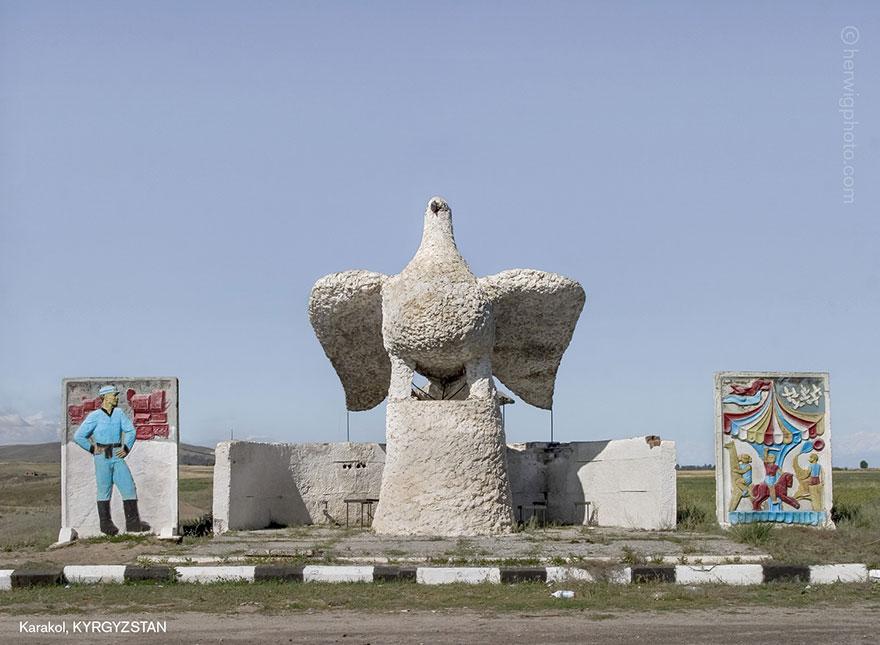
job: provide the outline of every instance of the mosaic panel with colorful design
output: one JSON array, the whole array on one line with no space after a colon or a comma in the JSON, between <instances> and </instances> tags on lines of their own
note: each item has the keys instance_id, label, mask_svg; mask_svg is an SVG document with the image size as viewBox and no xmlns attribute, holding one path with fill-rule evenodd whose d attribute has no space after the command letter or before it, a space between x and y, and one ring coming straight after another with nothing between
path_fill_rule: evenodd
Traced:
<instances>
[{"instance_id":1,"label":"mosaic panel with colorful design","mask_svg":"<svg viewBox=\"0 0 880 645\"><path fill-rule=\"evenodd\" d=\"M761 522L822 526L831 526L830 512L831 490L830 425L827 373L721 373L716 376L716 485L718 520L722 525Z\"/></svg>"},{"instance_id":2,"label":"mosaic panel with colorful design","mask_svg":"<svg viewBox=\"0 0 880 645\"><path fill-rule=\"evenodd\" d=\"M62 447L62 527L58 541L65 541L72 531L80 537L117 534L123 530L134 533L145 532L174 535L178 524L178 380L174 377L89 377L64 379L62 385L64 432ZM103 409L108 419L120 417L116 425L88 424L88 419L103 408L102 388L115 389L115 407Z\"/></svg>"}]
</instances>

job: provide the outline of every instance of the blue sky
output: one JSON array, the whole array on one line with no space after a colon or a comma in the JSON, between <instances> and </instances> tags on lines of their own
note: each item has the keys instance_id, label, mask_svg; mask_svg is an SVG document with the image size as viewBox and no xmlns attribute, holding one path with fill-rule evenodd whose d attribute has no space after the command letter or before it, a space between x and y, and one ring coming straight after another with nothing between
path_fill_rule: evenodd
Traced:
<instances>
[{"instance_id":1,"label":"blue sky","mask_svg":"<svg viewBox=\"0 0 880 645\"><path fill-rule=\"evenodd\" d=\"M880 384L880 280L878 199L880 10L875 3L553 3L108 3L0 2L0 440L40 439L58 423L62 377L167 374L180 377L182 441L209 445L230 435L282 441L333 441L345 438L344 394L307 321L309 287L322 275L354 267L396 274L417 250L425 202L436 193L450 200L460 248L477 276L519 266L554 271L580 280L588 302L558 375L555 409L556 439L570 441L657 434L677 441L681 463L712 462L713 373L720 370L806 370L831 372L835 464L880 461L880 423L872 417ZM507 411L509 441L547 440L549 414L519 402ZM384 407L351 416L352 440L379 441L384 437ZM843 160L845 125L838 103L846 90L854 93L854 159ZM843 203L843 167L853 166L855 204ZM857 26L859 42L843 44L841 29ZM850 90L844 89L846 48L852 52Z\"/></svg>"}]
</instances>

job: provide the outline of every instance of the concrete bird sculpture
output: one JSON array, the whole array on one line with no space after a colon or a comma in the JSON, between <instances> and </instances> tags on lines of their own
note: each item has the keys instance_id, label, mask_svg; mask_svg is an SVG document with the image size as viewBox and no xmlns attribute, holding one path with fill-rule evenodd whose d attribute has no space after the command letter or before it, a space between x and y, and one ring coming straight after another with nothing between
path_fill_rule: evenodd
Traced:
<instances>
[{"instance_id":1,"label":"concrete bird sculpture","mask_svg":"<svg viewBox=\"0 0 880 645\"><path fill-rule=\"evenodd\" d=\"M454 242L451 210L443 198L433 197L426 208L422 241L414 257L399 275L390 276L361 270L338 272L319 279L312 289L309 305L310 321L324 350L336 370L345 391L347 409L354 411L371 409L386 399L412 398L412 378L415 371L429 379L427 394L430 399L489 397L495 396L492 374L523 400L544 410L552 407L555 378L562 356L569 343L586 298L580 283L556 274L521 268L482 278L475 278Z\"/></svg>"}]
</instances>

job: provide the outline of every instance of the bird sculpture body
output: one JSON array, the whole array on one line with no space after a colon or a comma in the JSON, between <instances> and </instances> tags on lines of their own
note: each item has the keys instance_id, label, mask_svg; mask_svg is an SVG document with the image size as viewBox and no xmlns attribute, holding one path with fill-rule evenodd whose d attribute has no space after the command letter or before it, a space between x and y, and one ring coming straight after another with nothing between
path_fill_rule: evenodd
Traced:
<instances>
[{"instance_id":1,"label":"bird sculpture body","mask_svg":"<svg viewBox=\"0 0 880 645\"><path fill-rule=\"evenodd\" d=\"M387 533L475 534L504 532L511 529L510 495L504 456L504 441L493 374L526 402L546 409L551 407L556 373L585 301L583 289L577 282L555 274L531 270L512 270L478 280L458 251L453 234L451 209L443 199L436 197L428 201L421 243L414 257L399 275L389 276L366 271L349 271L325 276L314 285L309 303L310 321L345 390L348 410L369 410L388 397L387 431L388 454L374 527ZM460 472L462 455L455 453L491 451L494 458L477 455L470 472ZM419 493L414 466L417 462L424 477L433 471L435 481ZM428 379L427 391L413 389L412 379L416 372ZM446 464L435 445L448 430ZM461 429L473 425L473 444L461 443ZM489 486L474 505L474 487ZM439 479L447 489L461 489L437 493ZM473 513L461 513L461 505L469 505ZM459 486L458 479L471 481Z\"/></svg>"},{"instance_id":2,"label":"bird sculpture body","mask_svg":"<svg viewBox=\"0 0 880 645\"><path fill-rule=\"evenodd\" d=\"M494 324L491 303L459 252L453 236L451 212L445 202L434 198L426 211L422 242L414 257L401 273L387 279L382 289L383 313L382 334L385 348L391 359L392 373L400 371L403 398L409 397L409 371L419 372L429 380L429 393L466 376L469 370L472 378L481 360L486 363L490 358L494 340Z\"/></svg>"}]
</instances>

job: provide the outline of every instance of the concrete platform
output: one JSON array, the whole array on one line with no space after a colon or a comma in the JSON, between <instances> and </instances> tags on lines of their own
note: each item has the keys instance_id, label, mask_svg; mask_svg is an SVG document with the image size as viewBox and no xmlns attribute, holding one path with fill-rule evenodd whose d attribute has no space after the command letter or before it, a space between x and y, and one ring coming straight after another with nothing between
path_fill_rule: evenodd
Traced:
<instances>
[{"instance_id":1,"label":"concrete platform","mask_svg":"<svg viewBox=\"0 0 880 645\"><path fill-rule=\"evenodd\" d=\"M503 536L446 538L377 536L368 529L316 525L312 526L224 533L170 554L157 553L140 556L141 562L198 562L202 563L256 559L300 560L306 562L315 560L370 564L401 563L470 563L512 561L549 563L589 560L631 564L648 563L666 564L759 562L770 557L755 548L734 542L720 535L667 531L642 531L576 526L540 528Z\"/></svg>"}]
</instances>

